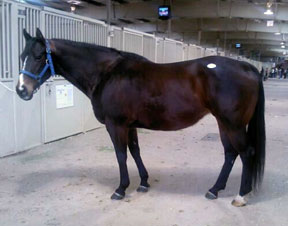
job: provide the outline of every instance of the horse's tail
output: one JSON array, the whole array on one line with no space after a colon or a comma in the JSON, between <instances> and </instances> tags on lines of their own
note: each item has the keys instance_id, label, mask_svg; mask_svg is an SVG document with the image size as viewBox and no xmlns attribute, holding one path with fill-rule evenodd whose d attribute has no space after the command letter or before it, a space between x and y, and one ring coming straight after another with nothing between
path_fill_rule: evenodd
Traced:
<instances>
[{"instance_id":1,"label":"horse's tail","mask_svg":"<svg viewBox=\"0 0 288 226\"><path fill-rule=\"evenodd\" d=\"M264 173L265 159L265 145L266 141L265 128L265 119L264 115L265 107L265 100L263 84L261 77L259 77L259 83L258 100L256 106L255 111L249 123L248 128L248 137L250 146L254 149L253 153L252 162L253 167L252 170L252 179L253 187L256 191L261 185Z\"/></svg>"}]
</instances>

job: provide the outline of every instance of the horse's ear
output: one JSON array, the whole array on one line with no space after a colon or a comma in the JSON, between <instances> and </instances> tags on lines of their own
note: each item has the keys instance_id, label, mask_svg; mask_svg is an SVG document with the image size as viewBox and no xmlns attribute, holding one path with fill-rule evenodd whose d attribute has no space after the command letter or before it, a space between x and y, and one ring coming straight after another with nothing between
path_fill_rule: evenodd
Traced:
<instances>
[{"instance_id":1,"label":"horse's ear","mask_svg":"<svg viewBox=\"0 0 288 226\"><path fill-rule=\"evenodd\" d=\"M27 41L32 38L30 34L27 32L25 28L23 30L23 34L25 38L26 42Z\"/></svg>"},{"instance_id":2,"label":"horse's ear","mask_svg":"<svg viewBox=\"0 0 288 226\"><path fill-rule=\"evenodd\" d=\"M45 39L42 33L38 27L36 30L36 37L41 40L45 43Z\"/></svg>"}]
</instances>

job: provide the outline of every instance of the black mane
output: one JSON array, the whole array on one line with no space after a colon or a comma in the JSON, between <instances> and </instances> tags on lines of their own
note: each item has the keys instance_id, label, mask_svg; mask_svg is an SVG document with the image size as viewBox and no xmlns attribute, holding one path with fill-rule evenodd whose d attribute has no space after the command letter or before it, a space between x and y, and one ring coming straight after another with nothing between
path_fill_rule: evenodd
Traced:
<instances>
[{"instance_id":1,"label":"black mane","mask_svg":"<svg viewBox=\"0 0 288 226\"><path fill-rule=\"evenodd\" d=\"M118 50L114 48L107 47L94 44L82 42L68 40L62 39L53 39L51 40L59 41L65 44L69 45L73 47L82 48L87 48L91 49L92 48L96 50L94 51L99 51L109 53L116 53L120 55L125 58L132 59L136 59L141 60L148 61L148 59L140 55L134 53L122 51Z\"/></svg>"}]
</instances>

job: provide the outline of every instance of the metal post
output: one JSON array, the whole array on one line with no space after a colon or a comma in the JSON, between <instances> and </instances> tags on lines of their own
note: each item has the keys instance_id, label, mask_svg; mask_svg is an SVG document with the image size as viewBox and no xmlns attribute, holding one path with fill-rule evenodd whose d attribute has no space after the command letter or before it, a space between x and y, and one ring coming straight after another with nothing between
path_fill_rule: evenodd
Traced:
<instances>
[{"instance_id":1,"label":"metal post","mask_svg":"<svg viewBox=\"0 0 288 226\"><path fill-rule=\"evenodd\" d=\"M111 23L111 0L107 0L106 3L107 1L107 7L106 5L107 13L107 24L110 25Z\"/></svg>"},{"instance_id":2,"label":"metal post","mask_svg":"<svg viewBox=\"0 0 288 226\"><path fill-rule=\"evenodd\" d=\"M219 37L216 41L216 55L218 55L220 42L220 41Z\"/></svg>"},{"instance_id":3,"label":"metal post","mask_svg":"<svg viewBox=\"0 0 288 226\"><path fill-rule=\"evenodd\" d=\"M225 32L224 35L224 56L226 56L226 51L227 37L227 32Z\"/></svg>"},{"instance_id":4,"label":"metal post","mask_svg":"<svg viewBox=\"0 0 288 226\"><path fill-rule=\"evenodd\" d=\"M202 31L200 29L198 32L198 45L200 46L201 45Z\"/></svg>"},{"instance_id":5,"label":"metal post","mask_svg":"<svg viewBox=\"0 0 288 226\"><path fill-rule=\"evenodd\" d=\"M169 19L168 22L168 33L167 31L168 34L168 38L172 37L171 36L171 19Z\"/></svg>"},{"instance_id":6,"label":"metal post","mask_svg":"<svg viewBox=\"0 0 288 226\"><path fill-rule=\"evenodd\" d=\"M19 61L13 59L18 59L19 55L18 51L19 47L18 44L18 40L17 40L19 36L18 31L18 8L16 4L12 2L11 7L11 23L15 26L11 26L11 37L13 38L12 43L13 46L12 51L12 62L13 60L12 66L12 75L14 75L18 74L19 66ZM14 132L14 148L13 152L17 152L21 150L19 146L19 141L17 131L17 116L16 111L17 113L16 99L16 95L17 94L13 93L13 108ZM18 79L18 76L13 76L13 87L16 87L16 83Z\"/></svg>"}]
</instances>

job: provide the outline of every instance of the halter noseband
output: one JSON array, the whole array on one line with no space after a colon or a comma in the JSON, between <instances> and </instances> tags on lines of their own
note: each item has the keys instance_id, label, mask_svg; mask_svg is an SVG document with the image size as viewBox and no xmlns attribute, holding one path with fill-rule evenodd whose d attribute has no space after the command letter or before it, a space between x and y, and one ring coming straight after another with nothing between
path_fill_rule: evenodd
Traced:
<instances>
[{"instance_id":1,"label":"halter noseband","mask_svg":"<svg viewBox=\"0 0 288 226\"><path fill-rule=\"evenodd\" d=\"M28 71L24 70L20 70L20 73L24 74L30 77L31 78L37 80L41 85L41 82L42 78L48 69L49 68L50 68L51 76L55 76L55 72L53 63L51 55L51 52L50 45L47 39L45 40L46 48L46 64L40 74L36 75Z\"/></svg>"}]
</instances>

